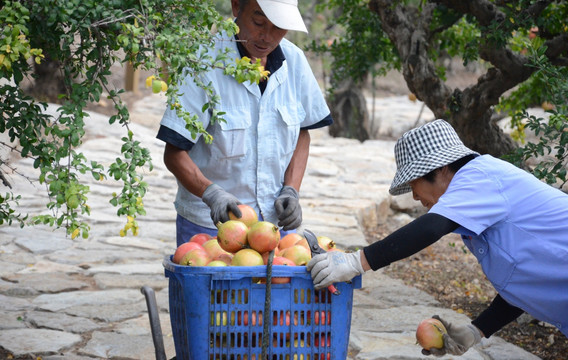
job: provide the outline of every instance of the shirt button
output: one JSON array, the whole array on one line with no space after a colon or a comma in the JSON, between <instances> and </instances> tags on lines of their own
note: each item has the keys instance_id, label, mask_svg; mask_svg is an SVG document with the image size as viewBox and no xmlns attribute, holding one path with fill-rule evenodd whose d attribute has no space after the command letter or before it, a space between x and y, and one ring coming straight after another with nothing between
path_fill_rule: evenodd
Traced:
<instances>
[{"instance_id":1,"label":"shirt button","mask_svg":"<svg viewBox=\"0 0 568 360\"><path fill-rule=\"evenodd\" d=\"M483 254L484 253L484 249L483 248L479 248L481 249L478 249L478 253Z\"/></svg>"}]
</instances>

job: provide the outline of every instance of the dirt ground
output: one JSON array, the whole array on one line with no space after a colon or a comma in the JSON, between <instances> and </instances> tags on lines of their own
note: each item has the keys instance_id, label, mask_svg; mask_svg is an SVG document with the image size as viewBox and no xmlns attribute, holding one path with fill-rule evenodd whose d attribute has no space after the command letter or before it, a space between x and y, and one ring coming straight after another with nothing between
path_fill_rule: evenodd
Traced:
<instances>
[{"instance_id":1,"label":"dirt ground","mask_svg":"<svg viewBox=\"0 0 568 360\"><path fill-rule=\"evenodd\" d=\"M401 280L405 283L420 289L436 298L443 306L464 314L473 319L485 309L496 295L496 292L483 273L474 255L469 252L459 237L454 234L450 234L418 253L412 256L392 264L385 268L385 273L390 276ZM544 360L562 360L567 359L568 349L568 339L554 327L536 320L525 313L515 321L507 325L495 334L507 341L520 347ZM395 229L387 229L383 227L367 232L367 240L371 243L381 239Z\"/></svg>"}]
</instances>

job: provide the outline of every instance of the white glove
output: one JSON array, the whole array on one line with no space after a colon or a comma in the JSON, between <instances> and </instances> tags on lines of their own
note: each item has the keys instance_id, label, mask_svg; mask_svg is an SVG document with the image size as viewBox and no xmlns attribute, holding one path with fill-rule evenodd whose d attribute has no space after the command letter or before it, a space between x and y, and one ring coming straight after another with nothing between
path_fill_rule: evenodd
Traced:
<instances>
[{"instance_id":1,"label":"white glove","mask_svg":"<svg viewBox=\"0 0 568 360\"><path fill-rule=\"evenodd\" d=\"M306 266L306 269L311 272L312 277L315 289L320 289L325 288L333 283L349 281L356 276L364 273L360 257L360 250L353 253L345 253L337 251L328 252L324 254L320 254L313 257Z\"/></svg>"},{"instance_id":2,"label":"white glove","mask_svg":"<svg viewBox=\"0 0 568 360\"><path fill-rule=\"evenodd\" d=\"M470 348L481 341L481 333L479 329L472 324L468 324L460 326L456 326L441 319L437 314L432 317L440 320L446 329L448 333L443 335L444 347L440 349L431 348L430 351L423 349L422 352L425 355L443 356L447 354L458 355L458 356L463 354Z\"/></svg>"}]
</instances>

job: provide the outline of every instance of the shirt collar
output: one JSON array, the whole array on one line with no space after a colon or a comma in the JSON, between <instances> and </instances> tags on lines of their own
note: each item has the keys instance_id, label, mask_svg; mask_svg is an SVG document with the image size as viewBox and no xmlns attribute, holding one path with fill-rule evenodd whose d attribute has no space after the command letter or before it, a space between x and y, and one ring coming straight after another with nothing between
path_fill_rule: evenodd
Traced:
<instances>
[{"instance_id":1,"label":"shirt collar","mask_svg":"<svg viewBox=\"0 0 568 360\"><path fill-rule=\"evenodd\" d=\"M280 45L278 45L267 57L267 62L265 68L268 71L272 74L278 70L282 65L285 59L285 57ZM241 58L248 55L247 54L246 50L242 44L239 40L237 35L235 35L238 50Z\"/></svg>"}]
</instances>

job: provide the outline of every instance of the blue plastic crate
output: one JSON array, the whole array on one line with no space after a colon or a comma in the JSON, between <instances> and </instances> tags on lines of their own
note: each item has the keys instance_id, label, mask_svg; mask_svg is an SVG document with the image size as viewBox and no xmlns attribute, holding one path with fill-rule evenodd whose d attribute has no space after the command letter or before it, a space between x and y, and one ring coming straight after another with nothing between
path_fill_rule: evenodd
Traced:
<instances>
[{"instance_id":1,"label":"blue plastic crate","mask_svg":"<svg viewBox=\"0 0 568 360\"><path fill-rule=\"evenodd\" d=\"M327 289L318 291L314 289L311 277L304 266L273 266L272 277L289 277L291 282L283 284L271 284L271 308L269 317L264 315L266 284L258 283L259 278L266 277L266 266L242 267L195 267L176 265L168 255L164 260L165 275L169 278L169 295L170 315L177 360L261 360L263 325L265 320L270 320L269 343L267 350L267 358L273 360L346 360L351 321L353 290L361 287L361 276L356 277L351 283L335 284L341 295L333 295Z\"/></svg>"}]
</instances>

